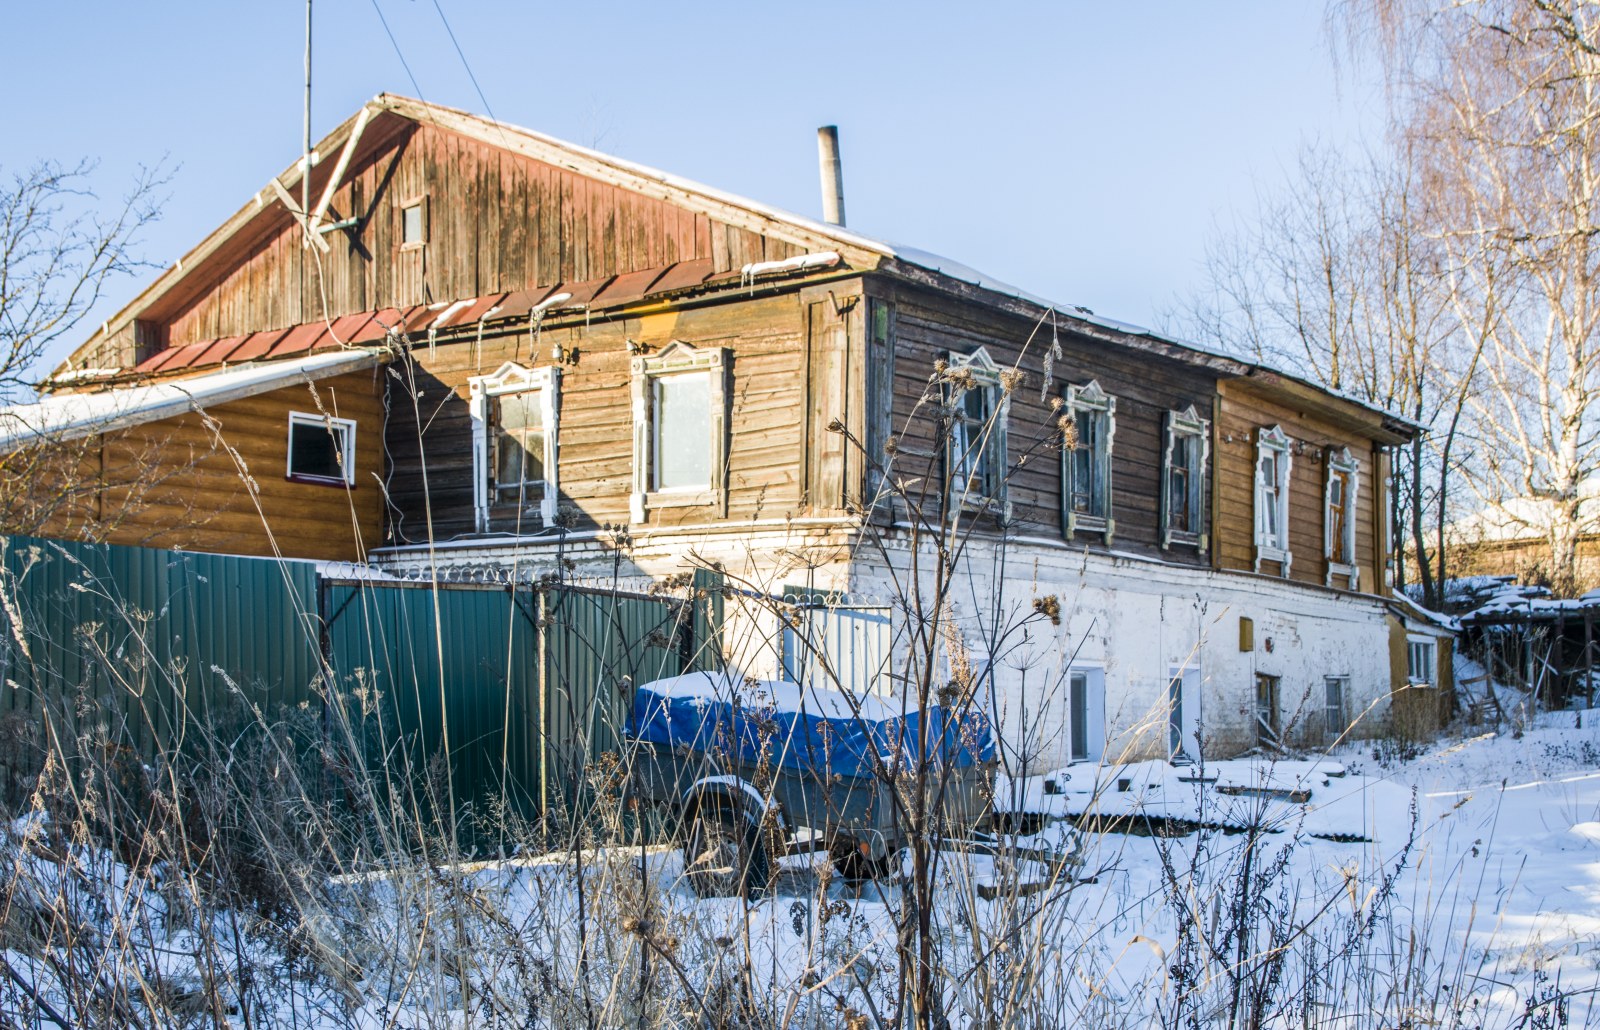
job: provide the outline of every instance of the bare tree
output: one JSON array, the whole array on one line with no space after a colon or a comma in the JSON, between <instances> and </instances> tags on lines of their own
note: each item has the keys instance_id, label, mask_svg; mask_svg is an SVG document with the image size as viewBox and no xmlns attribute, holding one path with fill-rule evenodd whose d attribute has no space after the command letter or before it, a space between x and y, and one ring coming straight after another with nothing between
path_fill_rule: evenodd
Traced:
<instances>
[{"instance_id":1,"label":"bare tree","mask_svg":"<svg viewBox=\"0 0 1600 1030\"><path fill-rule=\"evenodd\" d=\"M0 403L11 404L32 399L41 365L62 342L69 341L115 281L151 265L136 255L141 232L157 217L166 176L160 169L142 169L120 201L103 206L90 186L95 166L86 160L71 167L46 160L12 176L0 194ZM141 504L155 483L172 475L172 461L155 459L162 448L156 441L112 448L120 458L108 465L105 439L91 436L40 442L0 457L0 531L100 540Z\"/></svg>"},{"instance_id":2,"label":"bare tree","mask_svg":"<svg viewBox=\"0 0 1600 1030\"><path fill-rule=\"evenodd\" d=\"M70 167L45 160L13 176L0 195L0 401L13 402L29 393L40 362L56 345L74 333L116 279L152 266L135 255L141 231L158 217L166 175L161 169L142 169L119 203L102 208L89 183L95 166L86 160Z\"/></svg>"},{"instance_id":3,"label":"bare tree","mask_svg":"<svg viewBox=\"0 0 1600 1030\"><path fill-rule=\"evenodd\" d=\"M1438 584L1446 575L1445 533L1452 473L1459 463L1454 448L1477 362L1476 334L1452 299L1452 277L1445 251L1428 230L1426 216L1433 204L1403 151L1395 158L1377 155L1352 163L1333 151L1306 150L1294 181L1283 198L1264 202L1256 221L1212 244L1207 255L1208 289L1175 318L1182 330L1295 371L1334 390L1400 414L1430 430L1393 456L1390 522L1393 550L1413 556L1426 603L1438 604ZM1403 562L1396 570L1398 584L1406 582Z\"/></svg>"},{"instance_id":4,"label":"bare tree","mask_svg":"<svg viewBox=\"0 0 1600 1030\"><path fill-rule=\"evenodd\" d=\"M1600 184L1600 5L1588 0L1362 0L1336 8L1358 50L1374 42L1390 89L1393 131L1430 200L1422 224L1443 252L1453 316L1482 358L1476 387L1464 395L1463 428L1474 445L1463 466L1478 501L1501 528L1543 540L1547 579L1559 593L1578 590L1577 541L1600 527L1592 497L1600 463L1600 258L1596 248L1596 191Z\"/></svg>"}]
</instances>

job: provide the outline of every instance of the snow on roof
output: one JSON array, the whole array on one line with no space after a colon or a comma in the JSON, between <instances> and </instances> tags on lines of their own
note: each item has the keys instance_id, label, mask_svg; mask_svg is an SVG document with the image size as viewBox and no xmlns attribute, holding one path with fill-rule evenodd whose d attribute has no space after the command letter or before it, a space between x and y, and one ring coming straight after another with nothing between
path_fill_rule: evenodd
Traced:
<instances>
[{"instance_id":1,"label":"snow on roof","mask_svg":"<svg viewBox=\"0 0 1600 1030\"><path fill-rule=\"evenodd\" d=\"M1458 619L1442 613L1434 611L1423 606L1403 592L1398 590L1391 593L1397 606L1410 618L1453 632L1459 632L1461 627Z\"/></svg>"},{"instance_id":2,"label":"snow on roof","mask_svg":"<svg viewBox=\"0 0 1600 1030\"><path fill-rule=\"evenodd\" d=\"M928 251L904 245L885 243L885 247L898 259L996 293L1012 297L1126 335L1148 337L1195 353L1228 360L1250 368L1272 373L1312 387L1322 392L1414 430L1425 428L1413 420L1343 391L1310 381L1299 375L1225 350L1188 340L1180 340L1145 327L1101 316L1082 306L1051 301L989 276L967 265Z\"/></svg>"},{"instance_id":3,"label":"snow on roof","mask_svg":"<svg viewBox=\"0 0 1600 1030\"><path fill-rule=\"evenodd\" d=\"M1447 530L1458 542L1475 543L1523 541L1543 538L1548 528L1567 517L1557 509L1555 501L1528 496L1518 496L1494 503L1451 522ZM1580 529L1585 532L1594 532L1596 519L1600 516L1600 476L1590 476L1578 485L1580 509Z\"/></svg>"},{"instance_id":4,"label":"snow on roof","mask_svg":"<svg viewBox=\"0 0 1600 1030\"><path fill-rule=\"evenodd\" d=\"M297 359L250 364L192 378L88 393L51 395L35 402L0 407L0 453L38 442L68 440L176 416L213 405L252 396L298 382L307 382L375 365L381 351L356 349L318 353Z\"/></svg>"}]
</instances>

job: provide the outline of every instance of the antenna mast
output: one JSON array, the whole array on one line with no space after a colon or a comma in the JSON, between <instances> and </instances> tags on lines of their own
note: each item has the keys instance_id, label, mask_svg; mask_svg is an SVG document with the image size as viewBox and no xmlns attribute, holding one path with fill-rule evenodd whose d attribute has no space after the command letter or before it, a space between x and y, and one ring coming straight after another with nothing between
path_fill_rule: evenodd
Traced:
<instances>
[{"instance_id":1,"label":"antenna mast","mask_svg":"<svg viewBox=\"0 0 1600 1030\"><path fill-rule=\"evenodd\" d=\"M313 0L306 0L305 49L305 90L303 132L304 138L301 189L301 210L307 214L310 210L309 195L311 139L312 46L312 12ZM309 223L306 227L309 242Z\"/></svg>"}]
</instances>

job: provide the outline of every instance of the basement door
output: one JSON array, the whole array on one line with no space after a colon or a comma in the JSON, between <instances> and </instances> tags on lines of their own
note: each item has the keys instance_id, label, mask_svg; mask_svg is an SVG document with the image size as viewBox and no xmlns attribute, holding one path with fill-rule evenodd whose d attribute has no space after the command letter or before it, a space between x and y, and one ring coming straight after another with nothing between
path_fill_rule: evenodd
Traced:
<instances>
[{"instance_id":1,"label":"basement door","mask_svg":"<svg viewBox=\"0 0 1600 1030\"><path fill-rule=\"evenodd\" d=\"M1280 677L1264 674L1257 674L1255 680L1255 710L1257 743L1263 747L1277 749L1280 745L1280 706L1279 701Z\"/></svg>"}]
</instances>

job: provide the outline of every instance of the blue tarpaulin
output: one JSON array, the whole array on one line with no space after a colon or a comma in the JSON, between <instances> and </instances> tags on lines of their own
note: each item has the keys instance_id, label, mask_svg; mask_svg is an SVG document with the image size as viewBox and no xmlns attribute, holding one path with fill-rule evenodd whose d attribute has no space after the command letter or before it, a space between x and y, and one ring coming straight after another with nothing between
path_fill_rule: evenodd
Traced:
<instances>
[{"instance_id":1,"label":"blue tarpaulin","mask_svg":"<svg viewBox=\"0 0 1600 1030\"><path fill-rule=\"evenodd\" d=\"M979 713L954 714L933 706L924 715L913 708L904 712L878 696L857 697L782 681L739 682L724 674L699 672L650 682L636 689L626 731L633 740L723 756L751 766L765 760L773 766L821 775L870 776L877 770L873 756L890 766L911 764L921 748L920 726L929 726L928 753L936 765L962 767L993 760L994 750L988 721Z\"/></svg>"}]
</instances>

